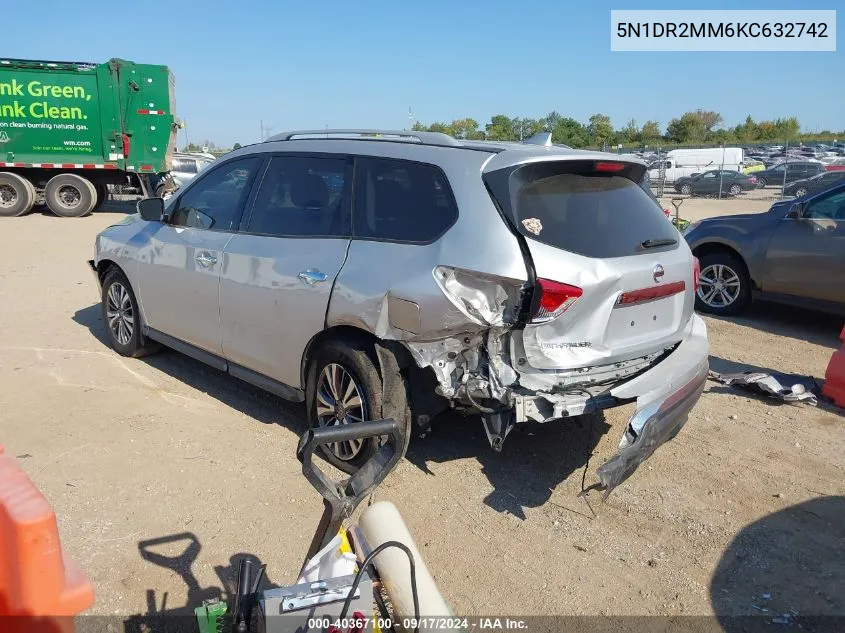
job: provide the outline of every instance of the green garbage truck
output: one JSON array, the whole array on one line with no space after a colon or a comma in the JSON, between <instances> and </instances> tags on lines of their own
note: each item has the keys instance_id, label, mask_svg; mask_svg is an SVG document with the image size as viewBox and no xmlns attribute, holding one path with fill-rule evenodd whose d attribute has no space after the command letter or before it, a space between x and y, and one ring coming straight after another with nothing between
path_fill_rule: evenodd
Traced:
<instances>
[{"instance_id":1,"label":"green garbage truck","mask_svg":"<svg viewBox=\"0 0 845 633\"><path fill-rule=\"evenodd\" d=\"M178 125L175 116L175 78L166 66L141 64L114 58L103 64L6 59L0 57L0 216L22 216L42 201L52 212L63 217L80 217L89 213L105 201L111 184L138 187L146 195L154 194L168 183Z\"/></svg>"}]
</instances>

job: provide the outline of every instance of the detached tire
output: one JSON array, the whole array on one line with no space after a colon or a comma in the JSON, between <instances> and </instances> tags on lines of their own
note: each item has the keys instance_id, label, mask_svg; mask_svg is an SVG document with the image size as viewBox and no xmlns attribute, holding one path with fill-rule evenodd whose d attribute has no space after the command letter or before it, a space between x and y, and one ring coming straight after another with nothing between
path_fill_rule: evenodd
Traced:
<instances>
[{"instance_id":1,"label":"detached tire","mask_svg":"<svg viewBox=\"0 0 845 633\"><path fill-rule=\"evenodd\" d=\"M0 217L17 217L25 215L32 210L36 197L35 188L28 180L17 174L9 172L0 172Z\"/></svg>"},{"instance_id":2,"label":"detached tire","mask_svg":"<svg viewBox=\"0 0 845 633\"><path fill-rule=\"evenodd\" d=\"M102 316L106 332L106 338L110 346L118 353L123 356L136 358L148 355L158 350L161 346L156 343L145 340L140 330L141 326L140 314L134 293L128 280L122 271L113 267L105 276L102 286L102 298L101 302Z\"/></svg>"},{"instance_id":3,"label":"detached tire","mask_svg":"<svg viewBox=\"0 0 845 633\"><path fill-rule=\"evenodd\" d=\"M357 341L330 341L320 346L309 366L306 381L306 403L308 423L313 427L323 427L382 419L382 381L377 368L377 360L373 349ZM330 464L349 474L356 472L379 448L379 438L370 438L353 442L346 442L323 447L320 452Z\"/></svg>"},{"instance_id":4,"label":"detached tire","mask_svg":"<svg viewBox=\"0 0 845 633\"><path fill-rule=\"evenodd\" d=\"M751 301L751 281L744 263L729 253L723 252L716 252L700 258L700 267L699 284L695 299L695 309L700 312L723 316L736 315L745 309Z\"/></svg>"},{"instance_id":5,"label":"detached tire","mask_svg":"<svg viewBox=\"0 0 845 633\"><path fill-rule=\"evenodd\" d=\"M97 202L97 193L93 184L86 179L75 174L60 174L50 179L45 188L45 200L48 207L53 213L61 217L81 217L90 213L94 208Z\"/></svg>"}]
</instances>

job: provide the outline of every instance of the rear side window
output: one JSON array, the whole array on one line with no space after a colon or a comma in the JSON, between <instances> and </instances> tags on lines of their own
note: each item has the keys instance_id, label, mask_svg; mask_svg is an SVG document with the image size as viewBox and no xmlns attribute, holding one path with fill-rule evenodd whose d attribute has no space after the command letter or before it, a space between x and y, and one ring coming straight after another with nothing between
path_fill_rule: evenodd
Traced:
<instances>
[{"instance_id":1,"label":"rear side window","mask_svg":"<svg viewBox=\"0 0 845 633\"><path fill-rule=\"evenodd\" d=\"M355 202L353 212L353 229L355 238L395 241L414 243L429 243L440 237L457 219L458 212L452 193L445 176L440 169L432 165L390 159L362 158L356 160Z\"/></svg>"},{"instance_id":2,"label":"rear side window","mask_svg":"<svg viewBox=\"0 0 845 633\"><path fill-rule=\"evenodd\" d=\"M597 172L593 161L562 161L554 163L539 163L518 168L507 177L507 190L502 187L502 174L493 173L487 176L492 193L515 228L527 238L588 257L601 258L630 256L643 252L642 242L668 240L667 247L675 248L680 236L662 211L638 184L640 176L638 165L617 173Z\"/></svg>"},{"instance_id":3,"label":"rear side window","mask_svg":"<svg viewBox=\"0 0 845 633\"><path fill-rule=\"evenodd\" d=\"M346 158L332 158L289 156L277 156L272 159L261 183L246 230L251 233L275 236L306 237L348 237L350 232L349 214L346 191Z\"/></svg>"}]
</instances>

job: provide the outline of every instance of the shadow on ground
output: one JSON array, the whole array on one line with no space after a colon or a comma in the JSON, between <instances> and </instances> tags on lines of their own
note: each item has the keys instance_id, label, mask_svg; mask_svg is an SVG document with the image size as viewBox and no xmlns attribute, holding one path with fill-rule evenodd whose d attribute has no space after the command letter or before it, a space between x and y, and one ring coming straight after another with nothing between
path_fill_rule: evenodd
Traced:
<instances>
[{"instance_id":1,"label":"shadow on ground","mask_svg":"<svg viewBox=\"0 0 845 633\"><path fill-rule=\"evenodd\" d=\"M431 473L430 463L442 463L469 458L477 459L494 490L484 499L484 503L496 511L509 513L525 519L524 508L536 508L545 504L559 484L585 467L600 439L611 427L600 414L544 424L524 423L514 428L508 436L501 453L494 452L490 446L479 416L462 417L452 412L440 416L434 420L432 433L424 439L413 441L409 447L407 459L426 473ZM600 463L590 462L585 484L588 488L595 480L594 470ZM589 513L589 509L573 500L573 511Z\"/></svg>"},{"instance_id":2,"label":"shadow on ground","mask_svg":"<svg viewBox=\"0 0 845 633\"><path fill-rule=\"evenodd\" d=\"M789 337L794 339L808 342L833 349L838 349L840 345L839 336L843 326L843 317L791 306L756 300L742 315L729 317L707 316L710 318L726 322L739 324L779 336Z\"/></svg>"},{"instance_id":3,"label":"shadow on ground","mask_svg":"<svg viewBox=\"0 0 845 633\"><path fill-rule=\"evenodd\" d=\"M146 590L147 608L146 613L130 616L124 623L124 633L140 633L150 631L198 631L194 609L202 605L204 600L216 599L232 605L236 586L238 569L242 560L247 559L253 563L253 569L257 571L262 566L260 561L255 555L240 553L231 556L229 565L214 567L220 583L207 587L201 587L194 573L193 566L199 556L202 546L197 536L191 531L142 541L137 544L141 558L151 564L166 568L179 576L188 588L187 605L168 605L168 593L157 594L155 588ZM258 590L262 591L276 586L265 573Z\"/></svg>"},{"instance_id":4,"label":"shadow on ground","mask_svg":"<svg viewBox=\"0 0 845 633\"><path fill-rule=\"evenodd\" d=\"M427 464L448 462L468 458L476 458L494 490L484 501L490 508L524 518L524 508L541 506L546 503L557 486L585 466L600 439L610 428L601 415L586 416L548 424L520 424L510 433L500 454L491 449L478 416L463 417L448 411L434 420L432 433L423 439L413 438L406 457L423 472L432 473ZM222 403L266 424L281 424L299 435L305 428L305 413L303 405L289 402L252 386L180 353L165 348L159 353L140 359L165 374L206 393ZM103 345L107 346L100 307L96 304L77 311L73 317L74 321L88 328ZM591 463L585 486L595 483L594 470L600 463ZM589 511L585 506L575 511Z\"/></svg>"},{"instance_id":5,"label":"shadow on ground","mask_svg":"<svg viewBox=\"0 0 845 633\"><path fill-rule=\"evenodd\" d=\"M742 529L725 551L714 572L710 588L712 606L724 630L730 633L742 631L770 630L781 624L781 630L826 631L845 631L845 496L826 496L792 506L766 516Z\"/></svg>"}]
</instances>

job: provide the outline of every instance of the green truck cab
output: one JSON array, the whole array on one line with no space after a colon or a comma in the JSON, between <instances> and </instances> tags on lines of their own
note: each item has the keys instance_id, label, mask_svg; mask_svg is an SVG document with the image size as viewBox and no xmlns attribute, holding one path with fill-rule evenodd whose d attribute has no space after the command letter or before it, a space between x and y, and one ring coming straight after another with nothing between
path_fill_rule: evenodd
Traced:
<instances>
[{"instance_id":1,"label":"green truck cab","mask_svg":"<svg viewBox=\"0 0 845 633\"><path fill-rule=\"evenodd\" d=\"M175 87L173 75L166 66L141 64L115 58L102 64L0 59L0 216L17 216L27 214L42 196L49 209L60 216L76 217L88 214L106 199L108 185L130 185L151 193L153 183L166 177L171 168L178 126L175 116Z\"/></svg>"}]
</instances>

